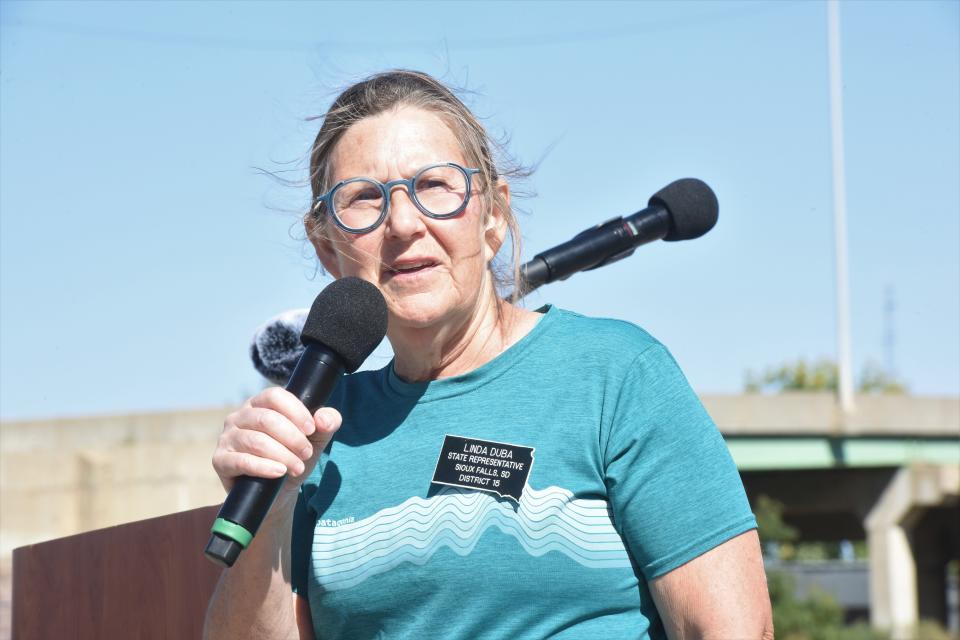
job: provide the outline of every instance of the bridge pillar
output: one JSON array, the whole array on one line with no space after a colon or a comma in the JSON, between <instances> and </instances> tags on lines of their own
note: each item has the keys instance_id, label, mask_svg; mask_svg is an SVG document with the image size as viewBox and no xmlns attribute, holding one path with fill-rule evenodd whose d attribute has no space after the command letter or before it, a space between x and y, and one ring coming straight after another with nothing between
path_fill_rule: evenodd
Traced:
<instances>
[{"instance_id":1,"label":"bridge pillar","mask_svg":"<svg viewBox=\"0 0 960 640\"><path fill-rule=\"evenodd\" d=\"M892 479L865 519L870 561L871 624L875 627L889 629L895 640L908 638L918 621L916 542L912 533L914 526L927 509L955 503L960 492L960 465L916 465L902 468Z\"/></svg>"}]
</instances>

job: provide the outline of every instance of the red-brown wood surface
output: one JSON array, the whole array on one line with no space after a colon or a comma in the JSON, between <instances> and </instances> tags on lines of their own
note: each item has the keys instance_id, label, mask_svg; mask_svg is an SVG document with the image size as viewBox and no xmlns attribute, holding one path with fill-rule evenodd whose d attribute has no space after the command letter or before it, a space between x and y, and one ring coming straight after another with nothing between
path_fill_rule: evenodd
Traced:
<instances>
[{"instance_id":1,"label":"red-brown wood surface","mask_svg":"<svg viewBox=\"0 0 960 640\"><path fill-rule=\"evenodd\" d=\"M206 607L222 569L205 558L202 551L208 539L211 525L219 509L217 505L118 526L19 548L13 554L12 636L14 640L79 639L167 639L186 640L200 637Z\"/></svg>"}]
</instances>

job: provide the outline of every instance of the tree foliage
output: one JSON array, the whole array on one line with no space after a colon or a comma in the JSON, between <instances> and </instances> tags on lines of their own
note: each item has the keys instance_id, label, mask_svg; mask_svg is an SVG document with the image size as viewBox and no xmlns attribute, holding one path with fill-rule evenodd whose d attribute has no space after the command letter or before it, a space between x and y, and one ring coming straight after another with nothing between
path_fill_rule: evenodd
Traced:
<instances>
[{"instance_id":1,"label":"tree foliage","mask_svg":"<svg viewBox=\"0 0 960 640\"><path fill-rule=\"evenodd\" d=\"M797 529L785 523L782 518L783 504L765 495L759 495L753 508L758 525L758 534L761 540L766 543L782 543L795 541L799 535Z\"/></svg>"},{"instance_id":2,"label":"tree foliage","mask_svg":"<svg viewBox=\"0 0 960 640\"><path fill-rule=\"evenodd\" d=\"M821 359L807 363L803 358L796 361L765 369L760 373L749 371L745 374L745 391L749 393L769 392L774 393L794 391L836 391L838 387L838 368L834 361L827 359ZM874 394L885 394L904 393L908 390L904 384L875 363L869 361L863 367L858 378L857 389L859 393Z\"/></svg>"}]
</instances>

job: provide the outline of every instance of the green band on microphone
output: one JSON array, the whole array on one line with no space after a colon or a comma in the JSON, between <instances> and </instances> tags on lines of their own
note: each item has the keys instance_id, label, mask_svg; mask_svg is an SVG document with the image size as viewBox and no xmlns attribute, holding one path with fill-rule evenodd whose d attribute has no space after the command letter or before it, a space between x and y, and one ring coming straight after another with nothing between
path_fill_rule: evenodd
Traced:
<instances>
[{"instance_id":1,"label":"green band on microphone","mask_svg":"<svg viewBox=\"0 0 960 640\"><path fill-rule=\"evenodd\" d=\"M224 536L240 544L243 548L247 547L253 538L251 533L241 526L222 518L217 518L214 522L211 531Z\"/></svg>"}]
</instances>

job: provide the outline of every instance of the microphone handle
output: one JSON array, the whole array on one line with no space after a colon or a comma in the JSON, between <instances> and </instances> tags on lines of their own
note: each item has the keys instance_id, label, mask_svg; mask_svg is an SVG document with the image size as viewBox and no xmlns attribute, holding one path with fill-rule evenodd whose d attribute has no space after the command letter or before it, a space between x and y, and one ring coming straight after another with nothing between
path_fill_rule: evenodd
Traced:
<instances>
[{"instance_id":1,"label":"microphone handle","mask_svg":"<svg viewBox=\"0 0 960 640\"><path fill-rule=\"evenodd\" d=\"M262 523L286 479L285 475L278 478L268 478L245 476L237 477L213 524L211 535L204 552L208 558L226 567L232 567L243 549L247 547ZM320 343L310 343L306 347L285 388L302 401L311 414L321 407L328 399L344 371L344 364L340 356Z\"/></svg>"},{"instance_id":2,"label":"microphone handle","mask_svg":"<svg viewBox=\"0 0 960 640\"><path fill-rule=\"evenodd\" d=\"M652 205L624 219L633 232L632 248L657 240L665 238L671 230L672 224L672 216L667 208L657 205Z\"/></svg>"},{"instance_id":3,"label":"microphone handle","mask_svg":"<svg viewBox=\"0 0 960 640\"><path fill-rule=\"evenodd\" d=\"M521 293L525 295L542 285L567 278L580 271L591 269L613 261L612 258L625 255L639 245L665 237L670 229L670 213L665 207L653 205L625 218L615 218L580 233L572 239L537 255L530 261L520 267L522 285Z\"/></svg>"},{"instance_id":4,"label":"microphone handle","mask_svg":"<svg viewBox=\"0 0 960 640\"><path fill-rule=\"evenodd\" d=\"M521 284L519 297L521 297L545 284L549 282L550 272L548 265L543 259L537 256L520 267L520 278Z\"/></svg>"}]
</instances>

